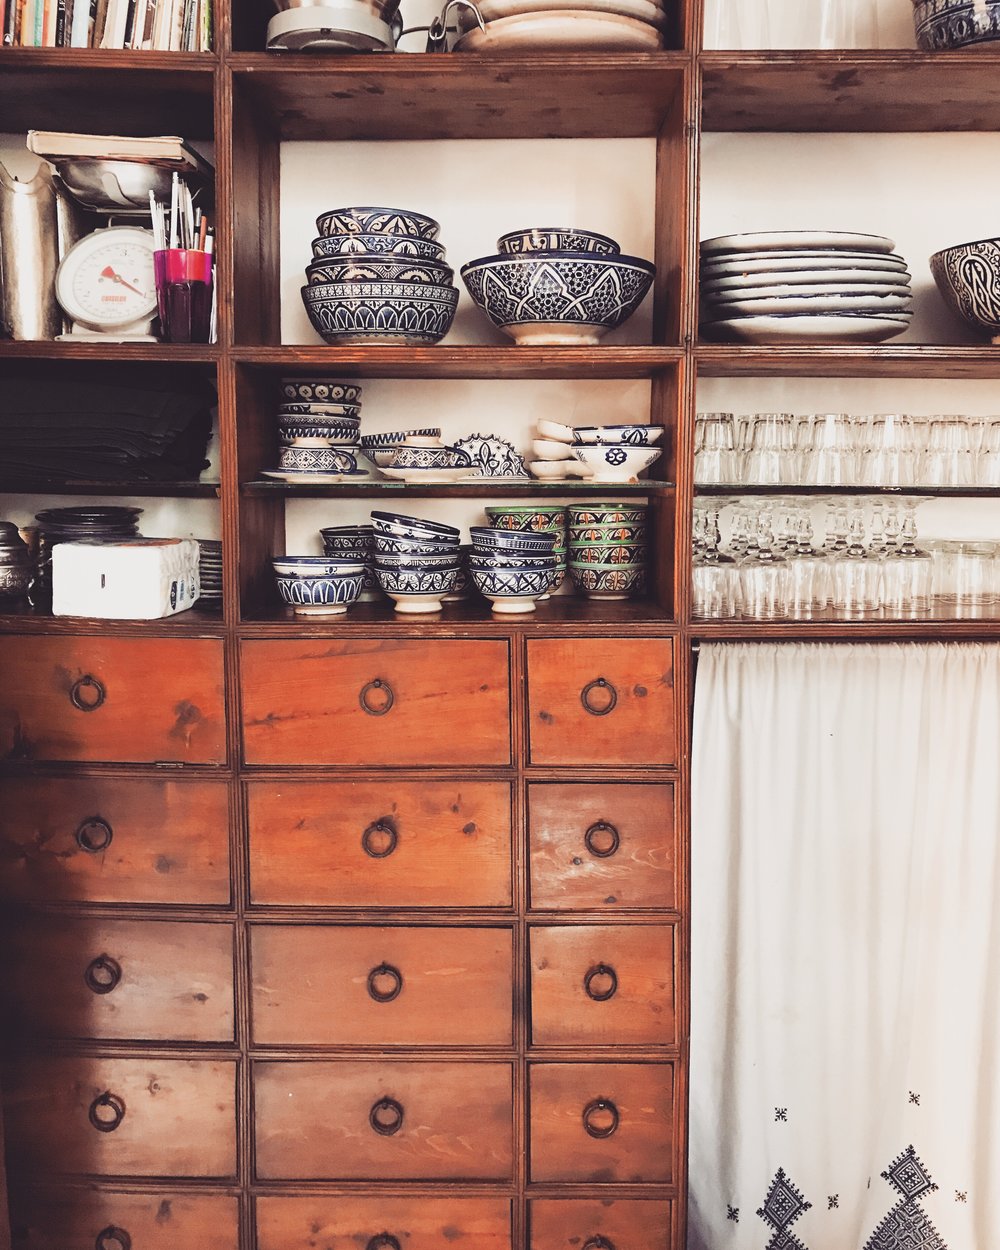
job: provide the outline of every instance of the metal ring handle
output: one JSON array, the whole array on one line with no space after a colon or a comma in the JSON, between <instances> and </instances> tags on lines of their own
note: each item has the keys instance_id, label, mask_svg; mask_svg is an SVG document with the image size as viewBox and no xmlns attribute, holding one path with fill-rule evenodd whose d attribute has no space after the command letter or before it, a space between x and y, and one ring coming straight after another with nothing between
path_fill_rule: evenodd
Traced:
<instances>
[{"instance_id":1,"label":"metal ring handle","mask_svg":"<svg viewBox=\"0 0 1000 1250\"><path fill-rule=\"evenodd\" d=\"M384 716L392 709L395 699L391 686L381 678L376 678L364 684L359 695L359 702L364 712L372 716ZM381 691L384 696L383 703L374 705L370 700L370 696L373 691Z\"/></svg>"},{"instance_id":2,"label":"metal ring handle","mask_svg":"<svg viewBox=\"0 0 1000 1250\"><path fill-rule=\"evenodd\" d=\"M123 1229L116 1226L109 1226L99 1232L95 1240L95 1250L131 1250L132 1243L130 1235Z\"/></svg>"},{"instance_id":3,"label":"metal ring handle","mask_svg":"<svg viewBox=\"0 0 1000 1250\"><path fill-rule=\"evenodd\" d=\"M370 997L378 1003L387 1003L393 1001L401 992L404 982L401 972L392 965L384 962L369 972L367 980L367 990ZM378 982L387 978L392 982L389 989L378 989Z\"/></svg>"},{"instance_id":4,"label":"metal ring handle","mask_svg":"<svg viewBox=\"0 0 1000 1250\"><path fill-rule=\"evenodd\" d=\"M384 1136L391 1136L397 1133L402 1127L404 1118L404 1109L401 1103L394 1099L386 1096L378 1100L370 1109L369 1118L370 1125L377 1134Z\"/></svg>"},{"instance_id":5,"label":"metal ring handle","mask_svg":"<svg viewBox=\"0 0 1000 1250\"><path fill-rule=\"evenodd\" d=\"M126 1108L124 1101L118 1096L109 1091L105 1091L91 1102L88 1114L91 1125L100 1132L107 1133L115 1131L121 1124L125 1116ZM110 1112L110 1118L102 1117L101 1112Z\"/></svg>"},{"instance_id":6,"label":"metal ring handle","mask_svg":"<svg viewBox=\"0 0 1000 1250\"><path fill-rule=\"evenodd\" d=\"M584 988L589 998L597 1002L603 1002L612 998L618 990L618 978L613 967L600 963L588 969L584 979ZM608 980L610 984L607 989L603 991L594 988L594 982L601 979Z\"/></svg>"},{"instance_id":7,"label":"metal ring handle","mask_svg":"<svg viewBox=\"0 0 1000 1250\"><path fill-rule=\"evenodd\" d=\"M369 1239L366 1246L366 1250L401 1250L401 1244L397 1238L387 1232L382 1232Z\"/></svg>"},{"instance_id":8,"label":"metal ring handle","mask_svg":"<svg viewBox=\"0 0 1000 1250\"><path fill-rule=\"evenodd\" d=\"M394 852L398 843L398 835L392 824L385 820L380 819L369 825L363 832L361 841L363 849L370 857L378 859L386 858ZM379 835L385 839L384 843L380 840Z\"/></svg>"},{"instance_id":9,"label":"metal ring handle","mask_svg":"<svg viewBox=\"0 0 1000 1250\"><path fill-rule=\"evenodd\" d=\"M618 850L620 846L620 834L614 825L602 819L595 822L589 826L584 835L585 846L590 854L599 858L607 858L613 856ZM610 840L607 846L598 841L598 835L607 834Z\"/></svg>"},{"instance_id":10,"label":"metal ring handle","mask_svg":"<svg viewBox=\"0 0 1000 1250\"><path fill-rule=\"evenodd\" d=\"M77 844L81 850L90 853L98 853L109 848L113 838L113 830L109 823L100 817L96 816L85 819L79 826L74 836Z\"/></svg>"},{"instance_id":11,"label":"metal ring handle","mask_svg":"<svg viewBox=\"0 0 1000 1250\"><path fill-rule=\"evenodd\" d=\"M107 995L117 988L122 978L122 969L118 962L106 954L101 954L92 960L85 970L84 978L89 990L98 995Z\"/></svg>"},{"instance_id":12,"label":"metal ring handle","mask_svg":"<svg viewBox=\"0 0 1000 1250\"><path fill-rule=\"evenodd\" d=\"M583 707L590 714L596 716L605 716L611 713L617 705L618 695L614 686L602 676L586 684L581 692L580 696ZM592 701L592 695L595 690L605 691L608 700L606 706L595 705Z\"/></svg>"},{"instance_id":13,"label":"metal ring handle","mask_svg":"<svg viewBox=\"0 0 1000 1250\"><path fill-rule=\"evenodd\" d=\"M616 1250L615 1244L609 1239L601 1235L595 1235L587 1239L583 1245L582 1250Z\"/></svg>"},{"instance_id":14,"label":"metal ring handle","mask_svg":"<svg viewBox=\"0 0 1000 1250\"><path fill-rule=\"evenodd\" d=\"M601 1139L608 1138L613 1135L619 1126L620 1120L618 1109L612 1101L600 1098L591 1101L584 1109L582 1115L583 1125L587 1134L594 1138ZM603 1125L595 1122L595 1117L602 1113L610 1117L610 1123Z\"/></svg>"},{"instance_id":15,"label":"metal ring handle","mask_svg":"<svg viewBox=\"0 0 1000 1250\"><path fill-rule=\"evenodd\" d=\"M70 699L74 707L83 712L91 712L102 706L106 698L106 689L100 681L88 673L75 681L70 689ZM94 694L85 698L83 692L87 690L94 690Z\"/></svg>"},{"instance_id":16,"label":"metal ring handle","mask_svg":"<svg viewBox=\"0 0 1000 1250\"><path fill-rule=\"evenodd\" d=\"M99 1232L95 1240L95 1250L131 1250L131 1237L124 1229L111 1225Z\"/></svg>"}]
</instances>

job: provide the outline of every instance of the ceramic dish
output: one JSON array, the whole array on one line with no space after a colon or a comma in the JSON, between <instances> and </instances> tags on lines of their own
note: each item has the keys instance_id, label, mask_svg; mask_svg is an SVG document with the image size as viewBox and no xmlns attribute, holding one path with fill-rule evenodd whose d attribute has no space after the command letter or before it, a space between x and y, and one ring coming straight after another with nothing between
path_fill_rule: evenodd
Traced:
<instances>
[{"instance_id":1,"label":"ceramic dish","mask_svg":"<svg viewBox=\"0 0 1000 1250\"><path fill-rule=\"evenodd\" d=\"M894 241L886 237L859 233L812 231L801 230L747 233L719 236L701 241L700 248L703 254L713 255L717 253L778 250L789 249L849 249L862 252L893 253L895 246Z\"/></svg>"},{"instance_id":2,"label":"ceramic dish","mask_svg":"<svg viewBox=\"0 0 1000 1250\"><path fill-rule=\"evenodd\" d=\"M571 444L574 440L574 427L542 418L537 421L536 428L539 437Z\"/></svg>"},{"instance_id":3,"label":"ceramic dish","mask_svg":"<svg viewBox=\"0 0 1000 1250\"><path fill-rule=\"evenodd\" d=\"M796 287L806 285L817 285L860 286L866 288L872 286L907 286L911 278L909 271L896 269L886 270L855 268L840 269L832 267L828 269L792 269L780 271L767 270L720 277L702 276L700 286L703 293L715 293L730 290L739 291L745 287L766 286Z\"/></svg>"},{"instance_id":4,"label":"ceramic dish","mask_svg":"<svg viewBox=\"0 0 1000 1250\"><path fill-rule=\"evenodd\" d=\"M386 233L382 234L342 234L314 239L311 246L315 260L355 254L362 255L390 255L422 258L432 261L443 261L446 249L440 243L407 235Z\"/></svg>"},{"instance_id":5,"label":"ceramic dish","mask_svg":"<svg viewBox=\"0 0 1000 1250\"><path fill-rule=\"evenodd\" d=\"M388 465L380 465L379 470L386 478L414 484L441 484L472 479L475 475L468 467L450 468L395 468Z\"/></svg>"},{"instance_id":6,"label":"ceramic dish","mask_svg":"<svg viewBox=\"0 0 1000 1250\"><path fill-rule=\"evenodd\" d=\"M629 482L637 479L637 475L661 457L663 451L658 448L624 446L616 444L611 446L601 445L575 445L573 449L574 456L591 470L595 481L614 482Z\"/></svg>"},{"instance_id":7,"label":"ceramic dish","mask_svg":"<svg viewBox=\"0 0 1000 1250\"><path fill-rule=\"evenodd\" d=\"M744 314L753 315L773 313L880 312L888 313L905 312L911 308L912 296L908 293L901 295L890 294L882 295L796 295L776 297L747 297L707 302L714 319Z\"/></svg>"},{"instance_id":8,"label":"ceramic dish","mask_svg":"<svg viewBox=\"0 0 1000 1250\"><path fill-rule=\"evenodd\" d=\"M648 446L658 443L666 428L660 425L631 424L629 425L612 425L593 427L576 427L574 441L578 444L604 445L621 444L637 446Z\"/></svg>"},{"instance_id":9,"label":"ceramic dish","mask_svg":"<svg viewBox=\"0 0 1000 1250\"><path fill-rule=\"evenodd\" d=\"M555 461L567 460L572 458L572 452L571 445L559 441L539 438L532 441L532 450L536 458L540 460Z\"/></svg>"},{"instance_id":10,"label":"ceramic dish","mask_svg":"<svg viewBox=\"0 0 1000 1250\"><path fill-rule=\"evenodd\" d=\"M775 271L809 269L835 270L842 267L872 269L878 271L907 269L904 257L894 253L886 254L864 252L802 249L790 251L779 250L725 253L701 258L701 276L742 274L757 271Z\"/></svg>"},{"instance_id":11,"label":"ceramic dish","mask_svg":"<svg viewBox=\"0 0 1000 1250\"><path fill-rule=\"evenodd\" d=\"M460 541L460 531L455 527L439 522L397 513L377 510L371 512L371 523L376 534L383 533L406 538L422 538L437 541Z\"/></svg>"},{"instance_id":12,"label":"ceramic dish","mask_svg":"<svg viewBox=\"0 0 1000 1250\"><path fill-rule=\"evenodd\" d=\"M261 476L291 484L302 485L323 485L357 481L371 478L371 474L360 469L353 473L333 473L285 470L261 470Z\"/></svg>"},{"instance_id":13,"label":"ceramic dish","mask_svg":"<svg viewBox=\"0 0 1000 1250\"><path fill-rule=\"evenodd\" d=\"M538 11L506 17L487 23L485 32L477 26L462 35L455 44L454 51L476 53L513 50L556 51L587 49L606 51L654 51L663 48L663 37L656 28L634 18L606 12L590 12L576 8L557 11Z\"/></svg>"},{"instance_id":14,"label":"ceramic dish","mask_svg":"<svg viewBox=\"0 0 1000 1250\"><path fill-rule=\"evenodd\" d=\"M620 254L620 247L616 241L608 236L575 227L536 227L504 233L497 241L497 253L512 255L543 251L567 251L614 255Z\"/></svg>"},{"instance_id":15,"label":"ceramic dish","mask_svg":"<svg viewBox=\"0 0 1000 1250\"><path fill-rule=\"evenodd\" d=\"M979 333L994 336L1000 335L1000 239L992 238L956 245L933 254L930 259L931 270L939 291L953 312Z\"/></svg>"},{"instance_id":16,"label":"ceramic dish","mask_svg":"<svg viewBox=\"0 0 1000 1250\"><path fill-rule=\"evenodd\" d=\"M302 287L301 292L306 311L314 328L327 343L380 343L431 344L441 340L451 326L458 300L458 289L434 284L384 282L380 283L352 283L329 283Z\"/></svg>"},{"instance_id":17,"label":"ceramic dish","mask_svg":"<svg viewBox=\"0 0 1000 1250\"><path fill-rule=\"evenodd\" d=\"M331 403L342 404L359 404L362 391L361 386L319 377L287 378L281 380L282 393L286 401Z\"/></svg>"},{"instance_id":18,"label":"ceramic dish","mask_svg":"<svg viewBox=\"0 0 1000 1250\"><path fill-rule=\"evenodd\" d=\"M713 322L708 327L715 333L737 341L763 345L774 343L822 343L853 342L876 343L898 336L910 326L909 318L893 318L870 315L830 314L802 314L748 316Z\"/></svg>"},{"instance_id":19,"label":"ceramic dish","mask_svg":"<svg viewBox=\"0 0 1000 1250\"><path fill-rule=\"evenodd\" d=\"M555 12L565 9L590 12L618 14L661 28L666 16L662 5L652 0L477 0L477 7L487 23L517 15L542 11Z\"/></svg>"},{"instance_id":20,"label":"ceramic dish","mask_svg":"<svg viewBox=\"0 0 1000 1250\"><path fill-rule=\"evenodd\" d=\"M555 480L564 481L569 479L586 478L590 476L590 472L586 467L573 460L563 460L559 461L531 461L528 465L529 470L534 477L540 480Z\"/></svg>"},{"instance_id":21,"label":"ceramic dish","mask_svg":"<svg viewBox=\"0 0 1000 1250\"><path fill-rule=\"evenodd\" d=\"M646 573L644 565L574 565L570 563L569 571L576 588L592 599L612 601L624 600L644 590Z\"/></svg>"},{"instance_id":22,"label":"ceramic dish","mask_svg":"<svg viewBox=\"0 0 1000 1250\"><path fill-rule=\"evenodd\" d=\"M282 600L296 615L313 616L339 615L345 613L350 605L357 601L363 589L364 573L353 575L304 577L276 575L275 581Z\"/></svg>"},{"instance_id":23,"label":"ceramic dish","mask_svg":"<svg viewBox=\"0 0 1000 1250\"><path fill-rule=\"evenodd\" d=\"M439 262L410 257L378 256L374 257L350 256L345 259L316 261L306 267L305 273L310 285L356 281L377 282L394 281L430 284L451 284L455 274L450 267Z\"/></svg>"},{"instance_id":24,"label":"ceramic dish","mask_svg":"<svg viewBox=\"0 0 1000 1250\"><path fill-rule=\"evenodd\" d=\"M470 567L470 573L476 589L490 601L494 612L502 614L521 614L535 612L538 598L548 594L552 578L551 571L508 568L497 568L487 569Z\"/></svg>"},{"instance_id":25,"label":"ceramic dish","mask_svg":"<svg viewBox=\"0 0 1000 1250\"><path fill-rule=\"evenodd\" d=\"M440 227L437 221L424 214L395 208L363 206L340 208L323 213L316 220L316 228L319 235L328 236L339 234L382 234L405 235L428 240L436 240Z\"/></svg>"},{"instance_id":26,"label":"ceramic dish","mask_svg":"<svg viewBox=\"0 0 1000 1250\"><path fill-rule=\"evenodd\" d=\"M390 448L400 444L409 438L415 438L440 439L442 432L440 427L430 427L401 431L393 431L364 435L360 439L360 445L366 452L372 450L380 448Z\"/></svg>"},{"instance_id":27,"label":"ceramic dish","mask_svg":"<svg viewBox=\"0 0 1000 1250\"><path fill-rule=\"evenodd\" d=\"M496 479L527 477L524 459L507 440L494 435L472 434L456 440L454 446L468 456L472 464L474 473L477 477Z\"/></svg>"}]
</instances>

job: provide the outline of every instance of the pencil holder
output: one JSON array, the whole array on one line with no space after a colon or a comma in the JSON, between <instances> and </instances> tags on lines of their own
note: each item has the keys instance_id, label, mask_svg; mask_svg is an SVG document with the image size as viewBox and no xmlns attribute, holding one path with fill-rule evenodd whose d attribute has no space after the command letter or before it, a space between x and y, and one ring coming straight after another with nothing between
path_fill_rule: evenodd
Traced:
<instances>
[{"instance_id":1,"label":"pencil holder","mask_svg":"<svg viewBox=\"0 0 1000 1250\"><path fill-rule=\"evenodd\" d=\"M162 340L168 342L184 342L207 343L209 339L213 274L213 258L211 253L192 249L172 248L154 252L154 272Z\"/></svg>"}]
</instances>

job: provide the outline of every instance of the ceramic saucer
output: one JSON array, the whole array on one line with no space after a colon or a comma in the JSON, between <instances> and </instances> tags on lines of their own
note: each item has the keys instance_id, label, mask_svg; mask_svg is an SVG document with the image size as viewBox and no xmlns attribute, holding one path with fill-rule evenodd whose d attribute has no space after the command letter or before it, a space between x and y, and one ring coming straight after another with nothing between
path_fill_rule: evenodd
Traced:
<instances>
[{"instance_id":1,"label":"ceramic saucer","mask_svg":"<svg viewBox=\"0 0 1000 1250\"><path fill-rule=\"evenodd\" d=\"M740 317L713 322L702 328L715 336L760 345L776 343L831 343L850 342L877 343L901 334L909 327L909 319L885 316L834 314L787 314L781 315Z\"/></svg>"},{"instance_id":2,"label":"ceramic saucer","mask_svg":"<svg viewBox=\"0 0 1000 1250\"><path fill-rule=\"evenodd\" d=\"M409 483L440 484L475 479L477 475L467 466L449 469L393 468L387 466L379 468L379 472L384 476L392 480L398 480Z\"/></svg>"},{"instance_id":3,"label":"ceramic saucer","mask_svg":"<svg viewBox=\"0 0 1000 1250\"><path fill-rule=\"evenodd\" d=\"M797 269L781 271L767 270L719 276L703 273L701 280L702 292L719 292L757 286L786 290L790 287L835 284L852 287L888 286L893 287L908 284L911 276L906 270L878 270L855 268L832 268L826 269Z\"/></svg>"},{"instance_id":4,"label":"ceramic saucer","mask_svg":"<svg viewBox=\"0 0 1000 1250\"><path fill-rule=\"evenodd\" d=\"M363 471L347 474L320 473L316 472L289 470L262 470L260 475L291 484L333 484L356 481L360 479L370 479L372 475Z\"/></svg>"},{"instance_id":5,"label":"ceramic saucer","mask_svg":"<svg viewBox=\"0 0 1000 1250\"><path fill-rule=\"evenodd\" d=\"M725 235L701 241L700 246L702 253L710 255L727 252L768 251L776 249L850 249L864 252L893 253L895 245L894 241L886 237L858 233L811 231L776 231Z\"/></svg>"},{"instance_id":6,"label":"ceramic saucer","mask_svg":"<svg viewBox=\"0 0 1000 1250\"><path fill-rule=\"evenodd\" d=\"M908 291L902 294L858 295L850 294L769 296L750 297L741 295L707 301L714 315L725 317L743 314L753 315L775 313L876 312L889 314L907 312L912 306L912 297Z\"/></svg>"}]
</instances>

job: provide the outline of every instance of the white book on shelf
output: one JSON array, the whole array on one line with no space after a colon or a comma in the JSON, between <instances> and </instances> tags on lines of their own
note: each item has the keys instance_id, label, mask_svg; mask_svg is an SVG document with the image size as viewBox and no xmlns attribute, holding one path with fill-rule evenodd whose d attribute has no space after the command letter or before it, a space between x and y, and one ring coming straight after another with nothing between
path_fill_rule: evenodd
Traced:
<instances>
[{"instance_id":1,"label":"white book on shelf","mask_svg":"<svg viewBox=\"0 0 1000 1250\"><path fill-rule=\"evenodd\" d=\"M133 50L141 49L143 45L143 36L145 28L146 14L149 0L136 0L128 46Z\"/></svg>"},{"instance_id":2,"label":"white book on shelf","mask_svg":"<svg viewBox=\"0 0 1000 1250\"><path fill-rule=\"evenodd\" d=\"M90 5L88 0L74 0L69 43L72 48L87 48L89 44Z\"/></svg>"},{"instance_id":3,"label":"white book on shelf","mask_svg":"<svg viewBox=\"0 0 1000 1250\"><path fill-rule=\"evenodd\" d=\"M128 9L128 0L109 0L107 15L104 34L100 47L107 49L120 49L124 47L126 25Z\"/></svg>"},{"instance_id":4,"label":"white book on shelf","mask_svg":"<svg viewBox=\"0 0 1000 1250\"><path fill-rule=\"evenodd\" d=\"M185 4L183 0L171 0L171 21L169 51L182 51L183 24Z\"/></svg>"}]
</instances>

